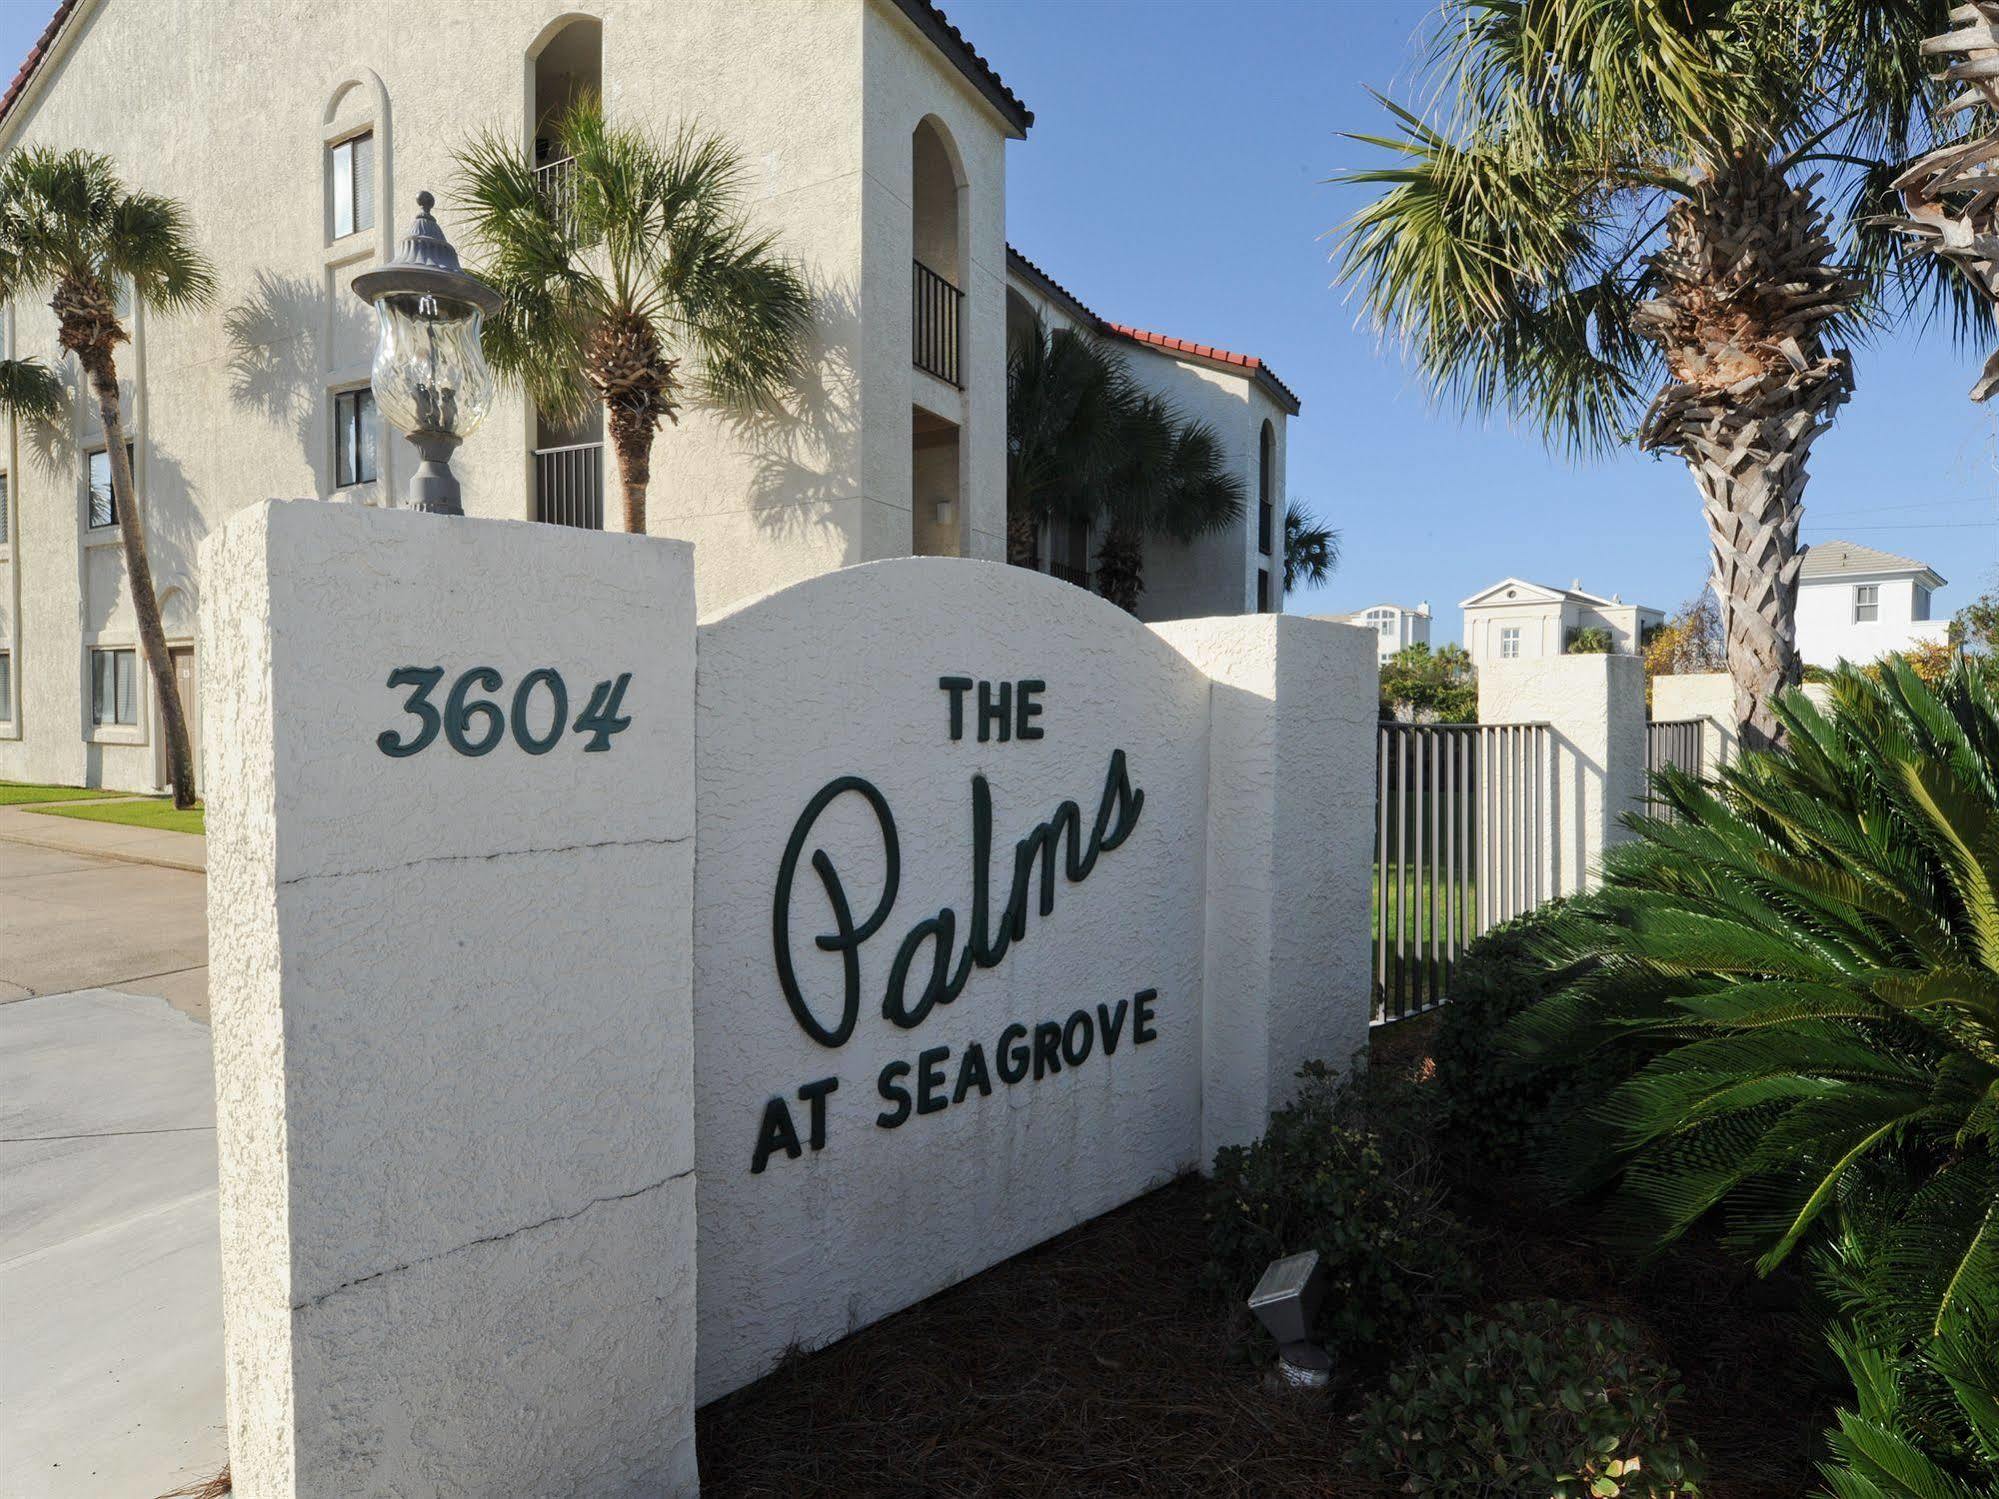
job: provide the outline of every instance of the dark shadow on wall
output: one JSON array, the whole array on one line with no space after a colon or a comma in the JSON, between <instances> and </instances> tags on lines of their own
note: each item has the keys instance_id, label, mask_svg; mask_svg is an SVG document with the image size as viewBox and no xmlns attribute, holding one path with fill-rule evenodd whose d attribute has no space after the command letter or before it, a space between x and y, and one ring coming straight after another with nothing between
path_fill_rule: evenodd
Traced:
<instances>
[{"instance_id":1,"label":"dark shadow on wall","mask_svg":"<svg viewBox=\"0 0 1999 1499\"><path fill-rule=\"evenodd\" d=\"M253 294L226 310L223 318L233 403L290 432L312 474L317 494L331 493L331 475L326 471L328 443L321 441L329 349L372 346L372 331L366 311L353 298L336 298L330 310L325 286L311 278L258 272Z\"/></svg>"},{"instance_id":2,"label":"dark shadow on wall","mask_svg":"<svg viewBox=\"0 0 1999 1499\"><path fill-rule=\"evenodd\" d=\"M841 529L833 507L859 498L859 372L852 353L862 338L858 295L849 287L814 290L815 357L773 411L724 415L737 445L751 456L752 474L748 505L759 529L774 540L796 541Z\"/></svg>"}]
</instances>

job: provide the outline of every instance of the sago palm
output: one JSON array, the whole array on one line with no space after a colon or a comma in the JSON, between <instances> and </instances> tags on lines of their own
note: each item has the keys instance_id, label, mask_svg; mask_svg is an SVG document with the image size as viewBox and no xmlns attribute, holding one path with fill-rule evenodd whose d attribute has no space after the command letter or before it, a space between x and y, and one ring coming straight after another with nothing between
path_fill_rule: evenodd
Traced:
<instances>
[{"instance_id":1,"label":"sago palm","mask_svg":"<svg viewBox=\"0 0 1999 1499\"><path fill-rule=\"evenodd\" d=\"M1949 0L1444 0L1431 75L1439 105L1426 117L1391 104L1399 134L1357 137L1393 154L1392 163L1335 179L1380 191L1343 226L1336 261L1376 324L1399 335L1440 392L1475 413L1509 413L1577 454L1601 455L1629 442L1684 458L1700 492L1743 739L1760 747L1781 732L1773 700L1801 677L1794 622L1800 516L1810 449L1854 387L1848 340L1890 300L1921 294L1984 326L1990 314L1951 269L1931 259L1908 270L1877 217L1891 207L1897 166L1928 138L1922 38L1942 24Z\"/></svg>"},{"instance_id":2,"label":"sago palm","mask_svg":"<svg viewBox=\"0 0 1999 1499\"><path fill-rule=\"evenodd\" d=\"M1657 783L1672 820L1634 819L1641 836L1606 855L1603 886L1547 923L1542 954L1575 980L1513 1021L1508 1042L1534 1056L1653 1054L1591 1108L1637 1227L1671 1238L1718 1208L1771 1269L1827 1221L1866 1225L1905 1326L1932 1333L1958 1312L1999 1312L1999 703L1980 675L1963 665L1936 691L1893 657L1876 673L1847 668L1834 678L1826 712L1794 693L1776 705L1790 733L1785 751L1746 756L1711 785L1668 771Z\"/></svg>"},{"instance_id":3,"label":"sago palm","mask_svg":"<svg viewBox=\"0 0 1999 1499\"><path fill-rule=\"evenodd\" d=\"M577 418L600 404L620 466L626 530L644 532L651 449L658 430L690 397L729 411L765 409L777 401L801 367L811 315L810 295L794 266L777 252L774 235L749 228L742 214L743 172L737 153L721 138L686 128L667 141L609 121L596 97L585 97L552 122L556 150L572 159L567 183L554 191L539 178L531 151L508 137L486 134L458 155L456 202L472 221L480 273L503 295L503 311L485 324L485 345L496 371L520 384L546 416Z\"/></svg>"},{"instance_id":4,"label":"sago palm","mask_svg":"<svg viewBox=\"0 0 1999 1499\"><path fill-rule=\"evenodd\" d=\"M1038 317L1030 334L1018 340L1008 355L1007 456L1008 562L1032 566L1040 526L1093 519L1117 461L1132 399L1128 372L1094 335L1063 329L1050 330Z\"/></svg>"},{"instance_id":5,"label":"sago palm","mask_svg":"<svg viewBox=\"0 0 1999 1499\"><path fill-rule=\"evenodd\" d=\"M1337 567L1341 553L1340 532L1324 525L1310 509L1294 501L1288 504L1284 515L1283 534L1284 549L1282 578L1283 590L1287 595L1302 584L1322 585Z\"/></svg>"},{"instance_id":6,"label":"sago palm","mask_svg":"<svg viewBox=\"0 0 1999 1499\"><path fill-rule=\"evenodd\" d=\"M122 549L143 653L154 683L176 807L193 805L195 782L185 715L166 644L150 563L143 498L135 488L122 419L115 349L131 338L118 310L120 288L128 288L134 304L167 315L205 307L213 298L214 278L207 261L193 245L184 208L171 198L127 189L110 157L89 151L31 147L13 151L0 164L0 301L25 292L46 292L57 318L59 345L76 357L97 407L117 504ZM60 401L49 380L28 373L21 388L32 402Z\"/></svg>"},{"instance_id":7,"label":"sago palm","mask_svg":"<svg viewBox=\"0 0 1999 1499\"><path fill-rule=\"evenodd\" d=\"M1099 510L1104 533L1095 562L1099 594L1133 614L1143 591L1144 544L1151 535L1183 544L1235 524L1245 512L1246 486L1241 476L1230 469L1220 435L1207 423L1185 420L1171 404L1154 394L1137 394L1118 430L1119 453L1108 479Z\"/></svg>"}]
</instances>

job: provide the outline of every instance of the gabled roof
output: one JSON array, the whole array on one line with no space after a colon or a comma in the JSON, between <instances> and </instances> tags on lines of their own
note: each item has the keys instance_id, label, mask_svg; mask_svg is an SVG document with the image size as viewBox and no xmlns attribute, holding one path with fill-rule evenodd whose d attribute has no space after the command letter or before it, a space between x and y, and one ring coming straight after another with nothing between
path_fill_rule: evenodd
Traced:
<instances>
[{"instance_id":1,"label":"gabled roof","mask_svg":"<svg viewBox=\"0 0 1999 1499\"><path fill-rule=\"evenodd\" d=\"M1831 540L1811 545L1805 550L1799 576L1802 581L1856 574L1915 574L1927 579L1931 588L1943 587L1946 581L1924 562L1843 540Z\"/></svg>"},{"instance_id":2,"label":"gabled roof","mask_svg":"<svg viewBox=\"0 0 1999 1499\"><path fill-rule=\"evenodd\" d=\"M893 0L898 9L959 69L1015 131L1018 136L1024 137L1035 116L1003 81L998 74L931 0Z\"/></svg>"},{"instance_id":3,"label":"gabled roof","mask_svg":"<svg viewBox=\"0 0 1999 1499\"><path fill-rule=\"evenodd\" d=\"M1018 135L1024 137L1035 117L932 0L892 0L895 5L938 50L957 67ZM60 0L53 17L22 63L0 103L0 120L4 120L25 90L80 0Z\"/></svg>"},{"instance_id":4,"label":"gabled roof","mask_svg":"<svg viewBox=\"0 0 1999 1499\"><path fill-rule=\"evenodd\" d=\"M1515 577L1508 577L1461 601L1459 608L1477 607L1493 601L1493 596L1508 588L1527 592L1530 602L1548 603L1570 601L1586 604L1596 609L1632 608L1644 613L1660 614L1649 606L1597 595L1583 590L1579 587L1561 588L1535 583Z\"/></svg>"},{"instance_id":5,"label":"gabled roof","mask_svg":"<svg viewBox=\"0 0 1999 1499\"><path fill-rule=\"evenodd\" d=\"M1102 317L1010 243L1007 247L1009 270L1038 286L1046 294L1065 304L1071 315L1101 336L1127 341L1174 357L1190 359L1253 380L1286 414L1297 415L1302 408L1298 397L1262 359L1116 323Z\"/></svg>"}]
</instances>

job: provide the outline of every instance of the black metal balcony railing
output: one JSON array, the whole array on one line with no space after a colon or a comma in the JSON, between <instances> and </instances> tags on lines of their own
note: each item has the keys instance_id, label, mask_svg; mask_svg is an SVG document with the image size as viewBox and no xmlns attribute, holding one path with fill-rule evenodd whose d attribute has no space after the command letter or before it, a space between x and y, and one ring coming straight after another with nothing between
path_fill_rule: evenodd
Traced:
<instances>
[{"instance_id":1,"label":"black metal balcony railing","mask_svg":"<svg viewBox=\"0 0 1999 1499\"><path fill-rule=\"evenodd\" d=\"M1090 585L1089 575L1087 567L1081 567L1051 560L1048 566L1048 571L1051 576L1087 589Z\"/></svg>"},{"instance_id":2,"label":"black metal balcony railing","mask_svg":"<svg viewBox=\"0 0 1999 1499\"><path fill-rule=\"evenodd\" d=\"M960 332L963 292L920 261L913 261L913 365L954 386L962 388L960 357Z\"/></svg>"},{"instance_id":3,"label":"black metal balcony railing","mask_svg":"<svg viewBox=\"0 0 1999 1499\"><path fill-rule=\"evenodd\" d=\"M537 186L548 203L553 216L565 222L574 212L576 185L574 157L564 157L536 166L535 173Z\"/></svg>"},{"instance_id":4,"label":"black metal balcony railing","mask_svg":"<svg viewBox=\"0 0 1999 1499\"><path fill-rule=\"evenodd\" d=\"M603 446L602 442L534 450L535 518L538 522L603 530Z\"/></svg>"}]
</instances>

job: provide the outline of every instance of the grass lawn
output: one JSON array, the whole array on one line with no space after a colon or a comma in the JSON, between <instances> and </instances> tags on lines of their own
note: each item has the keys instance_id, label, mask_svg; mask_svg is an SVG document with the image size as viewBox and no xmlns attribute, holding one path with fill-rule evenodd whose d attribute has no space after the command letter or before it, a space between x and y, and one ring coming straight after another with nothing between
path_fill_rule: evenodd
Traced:
<instances>
[{"instance_id":1,"label":"grass lawn","mask_svg":"<svg viewBox=\"0 0 1999 1499\"><path fill-rule=\"evenodd\" d=\"M34 810L46 815L126 825L148 829L199 834L205 833L205 807L200 801L186 811L176 809L169 798L148 798L140 800L113 802L105 804L79 804L39 807Z\"/></svg>"},{"instance_id":2,"label":"grass lawn","mask_svg":"<svg viewBox=\"0 0 1999 1499\"><path fill-rule=\"evenodd\" d=\"M85 801L121 794L86 788L5 782L0 782L0 806L53 802Z\"/></svg>"}]
</instances>

